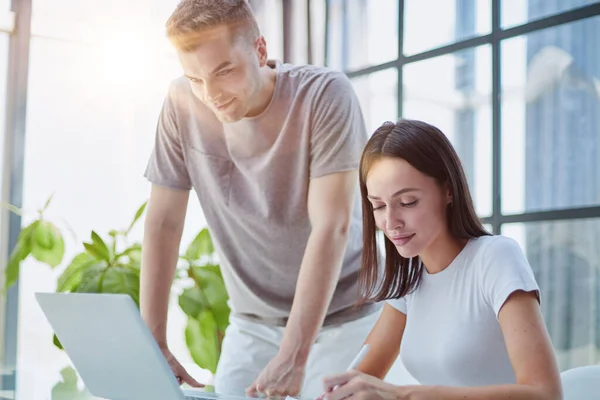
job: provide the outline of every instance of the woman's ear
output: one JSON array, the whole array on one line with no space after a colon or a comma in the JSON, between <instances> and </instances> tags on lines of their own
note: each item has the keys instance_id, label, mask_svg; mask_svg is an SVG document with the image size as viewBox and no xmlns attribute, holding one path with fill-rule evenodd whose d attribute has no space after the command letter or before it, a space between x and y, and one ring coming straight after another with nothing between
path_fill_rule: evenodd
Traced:
<instances>
[{"instance_id":1,"label":"woman's ear","mask_svg":"<svg viewBox=\"0 0 600 400\"><path fill-rule=\"evenodd\" d=\"M452 204L453 200L453 197L452 192L448 183L445 184L446 200L446 204L448 205Z\"/></svg>"}]
</instances>

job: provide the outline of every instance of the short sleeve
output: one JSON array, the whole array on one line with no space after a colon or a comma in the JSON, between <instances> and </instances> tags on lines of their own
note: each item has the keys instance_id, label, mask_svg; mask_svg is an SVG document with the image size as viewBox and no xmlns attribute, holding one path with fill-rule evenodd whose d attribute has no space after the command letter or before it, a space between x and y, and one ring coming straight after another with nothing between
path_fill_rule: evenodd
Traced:
<instances>
[{"instance_id":1,"label":"short sleeve","mask_svg":"<svg viewBox=\"0 0 600 400\"><path fill-rule=\"evenodd\" d=\"M402 313L406 315L407 313L407 303L405 297L400 297L402 298L394 299L390 299L386 301L388 304Z\"/></svg>"},{"instance_id":2,"label":"short sleeve","mask_svg":"<svg viewBox=\"0 0 600 400\"><path fill-rule=\"evenodd\" d=\"M177 124L176 114L177 110L177 102L172 85L165 99L159 116L155 136L155 143L144 175L151 183L176 189L190 190L192 186L185 162L182 148L181 133Z\"/></svg>"},{"instance_id":3,"label":"short sleeve","mask_svg":"<svg viewBox=\"0 0 600 400\"><path fill-rule=\"evenodd\" d=\"M483 295L487 303L491 305L497 318L500 310L510 295L514 292L520 290L527 292L535 291L539 302L540 298L539 288L530 265L524 253L516 241L510 238L503 236L495 236L487 246L483 254L483 264L481 280Z\"/></svg>"},{"instance_id":4,"label":"short sleeve","mask_svg":"<svg viewBox=\"0 0 600 400\"><path fill-rule=\"evenodd\" d=\"M363 117L358 99L348 78L344 74L335 72L330 76L313 105L311 128L310 177L314 178L332 173L352 170L358 168L361 154L368 138Z\"/></svg>"}]
</instances>

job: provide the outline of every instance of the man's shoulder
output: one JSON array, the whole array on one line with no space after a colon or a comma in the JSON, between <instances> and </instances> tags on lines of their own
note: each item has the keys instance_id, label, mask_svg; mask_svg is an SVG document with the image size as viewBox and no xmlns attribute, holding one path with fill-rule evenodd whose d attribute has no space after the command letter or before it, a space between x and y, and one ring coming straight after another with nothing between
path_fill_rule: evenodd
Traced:
<instances>
[{"instance_id":1,"label":"man's shoulder","mask_svg":"<svg viewBox=\"0 0 600 400\"><path fill-rule=\"evenodd\" d=\"M290 81L294 82L299 86L303 86L307 85L312 89L322 90L323 89L331 84L349 85L349 79L343 72L334 70L327 67L308 64L295 64L283 63L280 68L280 73Z\"/></svg>"},{"instance_id":2,"label":"man's shoulder","mask_svg":"<svg viewBox=\"0 0 600 400\"><path fill-rule=\"evenodd\" d=\"M178 98L185 98L191 96L192 94L189 82L187 78L183 75L178 77L171 80L168 85L167 91L167 95L169 99Z\"/></svg>"}]
</instances>

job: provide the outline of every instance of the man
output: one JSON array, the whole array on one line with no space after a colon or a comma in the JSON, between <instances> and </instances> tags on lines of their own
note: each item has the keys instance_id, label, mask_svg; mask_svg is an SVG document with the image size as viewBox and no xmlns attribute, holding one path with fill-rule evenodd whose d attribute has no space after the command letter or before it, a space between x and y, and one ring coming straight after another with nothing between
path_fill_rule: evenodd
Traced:
<instances>
[{"instance_id":1,"label":"man","mask_svg":"<svg viewBox=\"0 0 600 400\"><path fill-rule=\"evenodd\" d=\"M319 396L322 388L321 378L333 372L345 370L360 348L376 318L377 305L371 304L355 309L361 253L361 218L356 168L367 137L359 104L348 79L341 73L314 66L296 66L268 61L266 45L246 0L182 0L167 22L167 35L176 48L185 76L172 82L160 115L155 146L145 174L152 184L145 226L141 280L141 313L178 379L198 386L168 350L165 330L169 296L191 187L195 189L220 258L222 272L231 303L232 312L215 378L215 391L230 394Z\"/></svg>"}]
</instances>

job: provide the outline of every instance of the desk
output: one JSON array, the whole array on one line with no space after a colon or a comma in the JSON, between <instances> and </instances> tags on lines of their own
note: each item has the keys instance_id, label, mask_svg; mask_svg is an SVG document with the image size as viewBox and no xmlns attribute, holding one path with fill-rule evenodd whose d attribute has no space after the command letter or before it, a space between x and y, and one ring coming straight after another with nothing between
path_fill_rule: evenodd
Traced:
<instances>
[{"instance_id":1,"label":"desk","mask_svg":"<svg viewBox=\"0 0 600 400\"><path fill-rule=\"evenodd\" d=\"M62 369L60 379L55 382L52 386L48 386L41 395L42 397L32 399L30 396L32 392L27 390L22 390L18 386L16 396L14 391L0 390L0 400L111 400L93 396L86 390L82 381L72 366L68 366ZM246 398L236 396L218 395L213 393L207 392L207 398L219 400L242 400ZM40 395L38 390L35 395ZM194 389L191 391L198 391L198 389ZM183 386L184 391L187 388ZM308 400L306 399L298 399L301 400Z\"/></svg>"}]
</instances>

